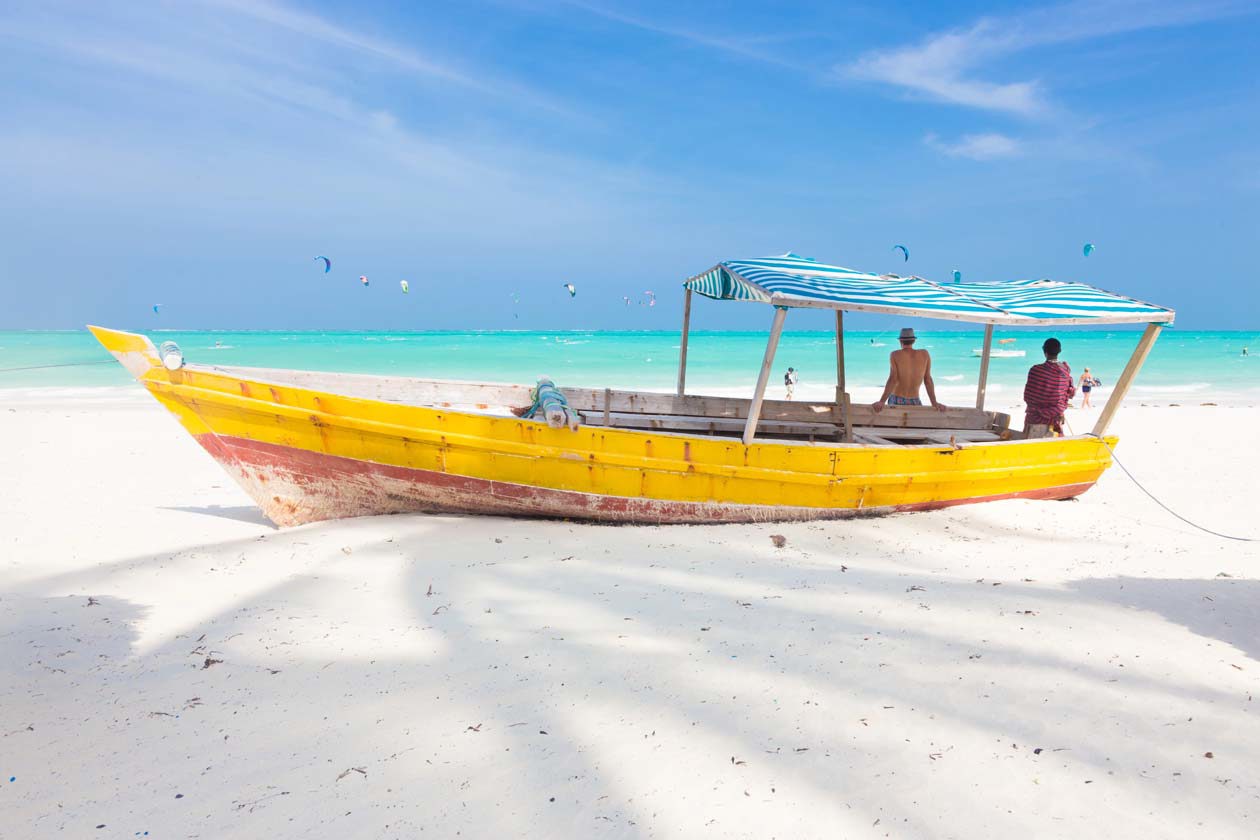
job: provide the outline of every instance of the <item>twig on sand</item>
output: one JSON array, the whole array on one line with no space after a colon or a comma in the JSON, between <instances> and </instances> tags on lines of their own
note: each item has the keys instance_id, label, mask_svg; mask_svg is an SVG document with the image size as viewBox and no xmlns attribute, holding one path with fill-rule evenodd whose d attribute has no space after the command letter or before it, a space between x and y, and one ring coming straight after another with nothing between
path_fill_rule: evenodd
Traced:
<instances>
[{"instance_id":1,"label":"twig on sand","mask_svg":"<svg viewBox=\"0 0 1260 840\"><path fill-rule=\"evenodd\" d=\"M234 802L237 811L248 808L251 813L259 803L269 799L281 796L289 795L290 791L279 791L261 797L255 800L241 802L241 801Z\"/></svg>"},{"instance_id":2,"label":"twig on sand","mask_svg":"<svg viewBox=\"0 0 1260 840\"><path fill-rule=\"evenodd\" d=\"M336 780L339 781L347 776L352 772L356 772L366 776L366 772L365 768L359 767L351 767L341 772L338 776Z\"/></svg>"}]
</instances>

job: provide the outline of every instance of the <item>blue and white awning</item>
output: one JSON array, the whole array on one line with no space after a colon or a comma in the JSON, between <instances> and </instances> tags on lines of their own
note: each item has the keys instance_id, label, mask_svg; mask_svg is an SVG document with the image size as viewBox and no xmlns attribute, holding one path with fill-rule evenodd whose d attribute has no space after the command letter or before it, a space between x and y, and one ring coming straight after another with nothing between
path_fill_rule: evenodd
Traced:
<instances>
[{"instance_id":1,"label":"blue and white awning","mask_svg":"<svg viewBox=\"0 0 1260 840\"><path fill-rule=\"evenodd\" d=\"M684 282L685 288L714 299L754 301L783 306L879 312L994 324L1029 325L1134 323L1172 323L1175 311L1079 283L1048 280L1025 280L991 283L961 283L939 284L921 278L871 274L816 262L790 253L782 256L740 261L726 261Z\"/></svg>"}]
</instances>

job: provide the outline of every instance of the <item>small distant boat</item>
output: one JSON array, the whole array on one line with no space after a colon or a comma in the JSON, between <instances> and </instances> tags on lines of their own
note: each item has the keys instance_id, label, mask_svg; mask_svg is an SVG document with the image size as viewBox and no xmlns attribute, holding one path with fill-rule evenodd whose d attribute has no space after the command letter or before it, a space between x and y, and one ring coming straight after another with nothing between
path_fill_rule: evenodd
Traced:
<instances>
[{"instance_id":1,"label":"small distant boat","mask_svg":"<svg viewBox=\"0 0 1260 840\"><path fill-rule=\"evenodd\" d=\"M990 358L1009 358L1024 357L1027 351L1020 349L993 349L990 353ZM983 348L973 348L973 356L977 357L981 357L985 354Z\"/></svg>"}]
</instances>

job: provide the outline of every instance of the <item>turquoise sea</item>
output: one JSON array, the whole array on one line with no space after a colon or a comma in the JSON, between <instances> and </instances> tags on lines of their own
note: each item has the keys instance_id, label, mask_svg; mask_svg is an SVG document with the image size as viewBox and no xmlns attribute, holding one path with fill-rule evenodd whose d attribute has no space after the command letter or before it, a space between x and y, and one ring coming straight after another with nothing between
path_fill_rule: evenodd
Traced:
<instances>
[{"instance_id":1,"label":"turquoise sea","mask_svg":"<svg viewBox=\"0 0 1260 840\"><path fill-rule=\"evenodd\" d=\"M159 331L149 333L153 341L176 340L190 362L529 383L546 374L562 385L672 390L676 381L679 335L676 331L279 332L269 331ZM1260 333L1167 330L1160 338L1132 393L1133 398L1164 402L1251 402L1260 400ZM86 331L0 331L0 402L4 389L45 387L80 388L126 386L131 380ZM765 332L695 331L690 340L687 390L694 393L745 394L752 390L766 341ZM981 331L921 331L918 346L932 351L934 375L942 401L963 405L974 399ZM827 332L786 332L776 358L771 394L779 397L783 371L790 365L799 371L801 396L825 399L834 394L835 359L833 337ZM1055 331L1065 346L1063 357L1078 375L1085 365L1104 381L1103 394L1120 373L1140 334L1134 330L1107 331ZM887 355L896 345L896 332L846 332L846 364L850 391L858 399L873 399L887 374ZM991 365L989 393L995 406L1018 402L1027 367L1042 360L1039 348L1045 333L1013 330L994 335L1017 340L1001 347L1026 350L1024 358L995 358Z\"/></svg>"}]
</instances>

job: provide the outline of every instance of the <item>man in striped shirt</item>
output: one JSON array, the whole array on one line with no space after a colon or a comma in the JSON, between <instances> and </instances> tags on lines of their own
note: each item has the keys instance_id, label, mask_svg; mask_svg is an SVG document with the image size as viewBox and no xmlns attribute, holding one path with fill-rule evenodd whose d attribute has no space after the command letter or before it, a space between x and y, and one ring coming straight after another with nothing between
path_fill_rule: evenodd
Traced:
<instances>
[{"instance_id":1,"label":"man in striped shirt","mask_svg":"<svg viewBox=\"0 0 1260 840\"><path fill-rule=\"evenodd\" d=\"M1046 362L1030 367L1024 392L1026 406L1025 437L1046 437L1052 432L1062 435L1065 408L1076 392L1070 367L1064 362L1057 360L1062 348L1058 338L1049 338L1042 344Z\"/></svg>"}]
</instances>

